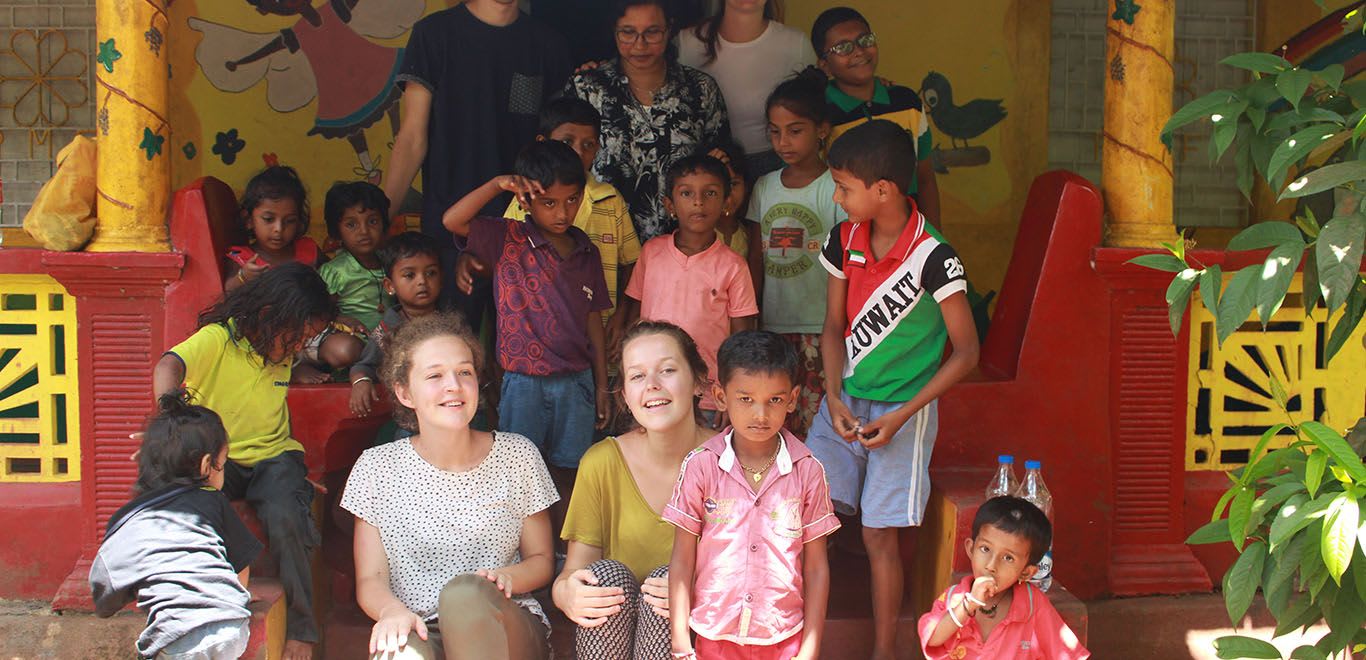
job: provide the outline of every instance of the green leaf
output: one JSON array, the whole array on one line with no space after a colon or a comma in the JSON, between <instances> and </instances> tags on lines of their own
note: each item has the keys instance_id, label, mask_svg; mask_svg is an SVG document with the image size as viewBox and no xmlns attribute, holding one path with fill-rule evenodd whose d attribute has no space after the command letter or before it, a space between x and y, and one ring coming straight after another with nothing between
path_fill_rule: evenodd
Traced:
<instances>
[{"instance_id":1,"label":"green leaf","mask_svg":"<svg viewBox=\"0 0 1366 660\"><path fill-rule=\"evenodd\" d=\"M1262 582L1264 603L1273 616L1278 618L1284 614L1289 604L1291 592L1289 583L1277 584L1272 582L1271 578L1278 566L1274 553L1270 553L1264 565Z\"/></svg>"},{"instance_id":2,"label":"green leaf","mask_svg":"<svg viewBox=\"0 0 1366 660\"><path fill-rule=\"evenodd\" d=\"M1266 53L1256 52L1246 52L1228 56L1219 62L1224 65L1240 68L1264 74L1274 74L1292 69L1293 65L1288 61L1278 56Z\"/></svg>"},{"instance_id":3,"label":"green leaf","mask_svg":"<svg viewBox=\"0 0 1366 660\"><path fill-rule=\"evenodd\" d=\"M1222 286L1222 270L1218 264L1213 264L1202 271L1199 283L1199 288L1203 305L1212 313L1216 312L1217 308L1220 290Z\"/></svg>"},{"instance_id":4,"label":"green leaf","mask_svg":"<svg viewBox=\"0 0 1366 660\"><path fill-rule=\"evenodd\" d=\"M1224 117L1222 121L1217 122L1213 134L1212 144L1211 163L1217 163L1232 143L1238 131L1238 123L1233 117Z\"/></svg>"},{"instance_id":5,"label":"green leaf","mask_svg":"<svg viewBox=\"0 0 1366 660\"><path fill-rule=\"evenodd\" d=\"M1328 458L1328 454L1323 451L1314 451L1309 454L1306 470L1305 484L1309 497L1315 497L1320 486L1324 470L1326 466Z\"/></svg>"},{"instance_id":6,"label":"green leaf","mask_svg":"<svg viewBox=\"0 0 1366 660\"><path fill-rule=\"evenodd\" d=\"M1242 230L1229 241L1228 249L1232 251L1242 251L1272 248L1288 243L1292 243L1298 241L1302 243L1302 235L1295 225L1281 221L1266 221L1253 224Z\"/></svg>"},{"instance_id":7,"label":"green leaf","mask_svg":"<svg viewBox=\"0 0 1366 660\"><path fill-rule=\"evenodd\" d=\"M1366 482L1366 467L1343 437L1318 421L1306 421L1299 426L1299 430L1302 435L1329 453L1339 466L1346 470L1353 480L1359 483Z\"/></svg>"},{"instance_id":8,"label":"green leaf","mask_svg":"<svg viewBox=\"0 0 1366 660\"><path fill-rule=\"evenodd\" d=\"M1265 124L1266 114L1266 108L1255 105L1250 105L1245 112L1250 121L1254 131L1260 131Z\"/></svg>"},{"instance_id":9,"label":"green leaf","mask_svg":"<svg viewBox=\"0 0 1366 660\"><path fill-rule=\"evenodd\" d=\"M1291 182L1279 195L1278 200L1303 197L1350 183L1366 179L1366 161L1352 160L1317 168Z\"/></svg>"},{"instance_id":10,"label":"green leaf","mask_svg":"<svg viewBox=\"0 0 1366 660\"><path fill-rule=\"evenodd\" d=\"M1272 551L1274 568L1264 584L1265 590L1279 589L1282 585L1289 585L1300 565L1305 552L1312 547L1312 539L1306 534L1301 534L1296 535L1287 543ZM1279 551L1280 557L1275 557Z\"/></svg>"},{"instance_id":11,"label":"green leaf","mask_svg":"<svg viewBox=\"0 0 1366 660\"><path fill-rule=\"evenodd\" d=\"M1243 658L1280 660L1282 656L1276 647L1265 641L1250 637L1232 635L1217 638L1214 643L1218 658L1237 659Z\"/></svg>"},{"instance_id":12,"label":"green leaf","mask_svg":"<svg viewBox=\"0 0 1366 660\"><path fill-rule=\"evenodd\" d=\"M1229 527L1225 520L1220 519L1206 524L1191 534L1184 542L1189 545L1200 545L1229 542L1231 541L1229 534Z\"/></svg>"},{"instance_id":13,"label":"green leaf","mask_svg":"<svg viewBox=\"0 0 1366 660\"><path fill-rule=\"evenodd\" d=\"M1268 165L1268 178L1274 182L1281 182L1291 166L1303 160L1309 153L1342 130L1339 126L1329 123L1323 123L1309 126L1280 141L1270 158Z\"/></svg>"},{"instance_id":14,"label":"green leaf","mask_svg":"<svg viewBox=\"0 0 1366 660\"><path fill-rule=\"evenodd\" d=\"M1178 273L1189 268L1185 262L1170 254L1144 254L1129 260L1127 263L1130 263L1148 268L1167 272Z\"/></svg>"},{"instance_id":15,"label":"green leaf","mask_svg":"<svg viewBox=\"0 0 1366 660\"><path fill-rule=\"evenodd\" d=\"M1251 145L1245 130L1239 129L1238 147L1235 151L1234 159L1236 183L1240 192L1249 202L1253 201L1251 196L1255 180L1255 166L1252 161Z\"/></svg>"},{"instance_id":16,"label":"green leaf","mask_svg":"<svg viewBox=\"0 0 1366 660\"><path fill-rule=\"evenodd\" d=\"M1363 243L1366 239L1366 216L1354 214L1333 218L1323 227L1316 241L1316 257L1319 273L1319 282L1329 314L1333 313L1346 299L1359 277L1363 251Z\"/></svg>"},{"instance_id":17,"label":"green leaf","mask_svg":"<svg viewBox=\"0 0 1366 660\"><path fill-rule=\"evenodd\" d=\"M1264 431L1257 444L1249 455L1248 471L1250 480L1255 480L1255 466L1263 460L1262 452L1269 444L1272 439L1288 426L1283 423L1278 423ZM1281 393L1280 399L1285 399L1284 389L1274 375L1270 375L1273 393L1279 389ZM1262 496L1268 497L1271 491ZM1285 407L1282 401L1281 408Z\"/></svg>"},{"instance_id":18,"label":"green leaf","mask_svg":"<svg viewBox=\"0 0 1366 660\"><path fill-rule=\"evenodd\" d=\"M1211 523L1220 521L1225 507L1238 492L1238 488L1231 488L1224 493L1217 502L1211 517Z\"/></svg>"},{"instance_id":19,"label":"green leaf","mask_svg":"<svg viewBox=\"0 0 1366 660\"><path fill-rule=\"evenodd\" d=\"M1366 600L1366 547L1359 543L1358 546L1358 551L1352 565L1351 571L1358 595L1361 599ZM1366 534L1366 527L1364 527L1358 532L1361 534Z\"/></svg>"},{"instance_id":20,"label":"green leaf","mask_svg":"<svg viewBox=\"0 0 1366 660\"><path fill-rule=\"evenodd\" d=\"M1294 650L1290 656L1291 660L1328 660L1326 655L1313 646L1309 645L1302 645Z\"/></svg>"},{"instance_id":21,"label":"green leaf","mask_svg":"<svg viewBox=\"0 0 1366 660\"><path fill-rule=\"evenodd\" d=\"M1278 623L1273 633L1273 637L1279 637L1297 629L1307 626L1321 619L1321 612L1312 599L1305 594L1291 604L1284 615L1278 619Z\"/></svg>"},{"instance_id":22,"label":"green leaf","mask_svg":"<svg viewBox=\"0 0 1366 660\"><path fill-rule=\"evenodd\" d=\"M1317 249L1315 244L1315 249L1307 250L1302 270L1302 299L1306 318L1310 316L1318 305L1322 295L1319 279L1319 270L1317 262Z\"/></svg>"},{"instance_id":23,"label":"green leaf","mask_svg":"<svg viewBox=\"0 0 1366 660\"><path fill-rule=\"evenodd\" d=\"M1324 522L1321 545L1325 566L1336 583L1341 584L1341 579L1348 567L1355 547L1359 520L1359 503L1345 491L1336 498Z\"/></svg>"},{"instance_id":24,"label":"green leaf","mask_svg":"<svg viewBox=\"0 0 1366 660\"><path fill-rule=\"evenodd\" d=\"M1261 268L1253 265L1242 269L1235 273L1221 297L1216 315L1216 331L1218 343L1221 344L1246 321L1256 304Z\"/></svg>"},{"instance_id":25,"label":"green leaf","mask_svg":"<svg viewBox=\"0 0 1366 660\"><path fill-rule=\"evenodd\" d=\"M1231 540L1236 549L1242 551L1243 545L1247 538L1247 528L1250 517L1255 494L1252 489L1242 485L1238 490L1229 509L1228 528Z\"/></svg>"},{"instance_id":26,"label":"green leaf","mask_svg":"<svg viewBox=\"0 0 1366 660\"><path fill-rule=\"evenodd\" d=\"M1345 344L1366 313L1366 287L1358 283L1347 298L1343 313L1339 318L1332 331L1325 349L1325 359L1330 362Z\"/></svg>"},{"instance_id":27,"label":"green leaf","mask_svg":"<svg viewBox=\"0 0 1366 660\"><path fill-rule=\"evenodd\" d=\"M1336 91L1340 89L1342 81L1345 75L1345 67L1340 64L1332 64L1317 72L1317 76L1321 79L1326 86Z\"/></svg>"},{"instance_id":28,"label":"green leaf","mask_svg":"<svg viewBox=\"0 0 1366 660\"><path fill-rule=\"evenodd\" d=\"M1224 587L1226 606L1232 625L1237 626L1250 605L1258 587L1267 553L1267 545L1261 540L1249 544L1225 576Z\"/></svg>"},{"instance_id":29,"label":"green leaf","mask_svg":"<svg viewBox=\"0 0 1366 660\"><path fill-rule=\"evenodd\" d=\"M1256 171L1263 177L1267 176L1270 157L1276 147L1284 136L1269 134L1255 134L1249 141L1250 151ZM1280 182L1272 182L1268 181L1273 190L1280 188Z\"/></svg>"},{"instance_id":30,"label":"green leaf","mask_svg":"<svg viewBox=\"0 0 1366 660\"><path fill-rule=\"evenodd\" d=\"M1277 511L1270 530L1269 541L1273 547L1285 542L1293 534L1324 515L1324 511L1331 502L1331 498L1323 497L1310 500L1306 497L1295 495L1288 499L1286 503Z\"/></svg>"},{"instance_id":31,"label":"green leaf","mask_svg":"<svg viewBox=\"0 0 1366 660\"><path fill-rule=\"evenodd\" d=\"M1313 78L1313 72L1300 68L1295 68L1279 72L1276 77L1276 87L1283 97L1297 108Z\"/></svg>"},{"instance_id":32,"label":"green leaf","mask_svg":"<svg viewBox=\"0 0 1366 660\"><path fill-rule=\"evenodd\" d=\"M1175 130L1195 121L1216 114L1216 110L1222 109L1231 103L1239 103L1238 98L1234 92L1227 90L1217 90L1192 101L1176 111L1163 127L1160 134L1162 141L1170 147L1172 135Z\"/></svg>"},{"instance_id":33,"label":"green leaf","mask_svg":"<svg viewBox=\"0 0 1366 660\"><path fill-rule=\"evenodd\" d=\"M1169 307L1169 320L1171 325L1173 336L1178 335L1189 300L1196 283L1198 272L1193 269L1187 268L1181 272L1173 279L1166 292L1166 301Z\"/></svg>"},{"instance_id":34,"label":"green leaf","mask_svg":"<svg viewBox=\"0 0 1366 660\"><path fill-rule=\"evenodd\" d=\"M1327 616L1330 634L1317 645L1321 649L1327 646L1335 650L1343 649L1366 622L1366 605L1353 588L1339 589L1333 601L1332 611Z\"/></svg>"},{"instance_id":35,"label":"green leaf","mask_svg":"<svg viewBox=\"0 0 1366 660\"><path fill-rule=\"evenodd\" d=\"M1257 310L1264 329L1274 313L1280 308L1305 250L1305 244L1298 238L1291 242L1284 243L1274 248L1263 264L1262 279L1257 288Z\"/></svg>"},{"instance_id":36,"label":"green leaf","mask_svg":"<svg viewBox=\"0 0 1366 660\"><path fill-rule=\"evenodd\" d=\"M1278 407L1282 410L1286 409L1288 397L1284 387L1274 373L1268 374L1273 397Z\"/></svg>"}]
</instances>

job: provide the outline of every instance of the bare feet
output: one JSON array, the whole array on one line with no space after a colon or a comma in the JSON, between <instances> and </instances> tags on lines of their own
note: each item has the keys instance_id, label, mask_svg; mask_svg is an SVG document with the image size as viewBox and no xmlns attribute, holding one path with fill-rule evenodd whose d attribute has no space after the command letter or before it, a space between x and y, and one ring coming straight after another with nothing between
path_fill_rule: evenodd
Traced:
<instances>
[{"instance_id":1,"label":"bare feet","mask_svg":"<svg viewBox=\"0 0 1366 660\"><path fill-rule=\"evenodd\" d=\"M315 644L298 640L287 640L283 650L282 660L312 660L313 656L313 651Z\"/></svg>"}]
</instances>

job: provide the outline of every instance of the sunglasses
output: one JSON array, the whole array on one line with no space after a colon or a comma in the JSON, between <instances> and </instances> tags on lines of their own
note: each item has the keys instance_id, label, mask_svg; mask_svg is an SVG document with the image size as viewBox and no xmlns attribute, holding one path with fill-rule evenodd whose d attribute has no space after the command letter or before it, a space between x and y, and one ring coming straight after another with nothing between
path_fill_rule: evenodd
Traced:
<instances>
[{"instance_id":1,"label":"sunglasses","mask_svg":"<svg viewBox=\"0 0 1366 660\"><path fill-rule=\"evenodd\" d=\"M826 53L830 55L846 56L852 54L856 47L864 49L874 48L877 44L877 39L874 33L867 32L852 40L846 40L835 44L827 49Z\"/></svg>"}]
</instances>

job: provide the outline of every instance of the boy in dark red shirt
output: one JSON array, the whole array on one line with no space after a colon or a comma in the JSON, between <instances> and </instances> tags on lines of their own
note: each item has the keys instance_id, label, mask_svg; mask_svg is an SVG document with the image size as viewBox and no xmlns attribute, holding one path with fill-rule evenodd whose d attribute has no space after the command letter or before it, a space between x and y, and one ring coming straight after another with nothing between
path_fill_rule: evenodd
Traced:
<instances>
[{"instance_id":1,"label":"boy in dark red shirt","mask_svg":"<svg viewBox=\"0 0 1366 660\"><path fill-rule=\"evenodd\" d=\"M540 447L551 467L573 469L594 439L594 426L604 426L610 403L607 390L602 311L611 306L598 251L586 233L572 224L583 197L586 178L580 159L570 147L559 141L540 141L527 146L517 158L515 175L497 176L450 207L443 215L443 225L455 235L469 237L467 250L482 262L493 264L494 294L498 316L497 339L499 365L505 370L499 408L500 429L524 435ZM497 217L476 217L478 210L504 191L515 193L530 216L527 222Z\"/></svg>"}]
</instances>

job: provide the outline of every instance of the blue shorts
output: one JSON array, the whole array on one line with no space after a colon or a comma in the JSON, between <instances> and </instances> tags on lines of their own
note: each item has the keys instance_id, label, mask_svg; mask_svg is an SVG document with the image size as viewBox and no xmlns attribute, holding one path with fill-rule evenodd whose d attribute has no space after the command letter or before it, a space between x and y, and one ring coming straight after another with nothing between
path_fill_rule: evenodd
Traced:
<instances>
[{"instance_id":1,"label":"blue shorts","mask_svg":"<svg viewBox=\"0 0 1366 660\"><path fill-rule=\"evenodd\" d=\"M835 511L848 516L862 511L862 525L871 528L887 528L917 526L922 523L930 491L928 468L937 431L937 401L932 401L906 422L888 444L870 451L858 442L847 442L834 431L827 399L823 399L806 441L807 446L824 466ZM897 408L901 403L865 400L843 394L842 399L854 415L865 424Z\"/></svg>"},{"instance_id":2,"label":"blue shorts","mask_svg":"<svg viewBox=\"0 0 1366 660\"><path fill-rule=\"evenodd\" d=\"M538 447L550 466L564 468L577 468L580 459L594 441L596 414L595 383L590 369L579 372L542 376L534 376L511 372L504 373L499 404L499 430L525 435Z\"/></svg>"}]
</instances>

